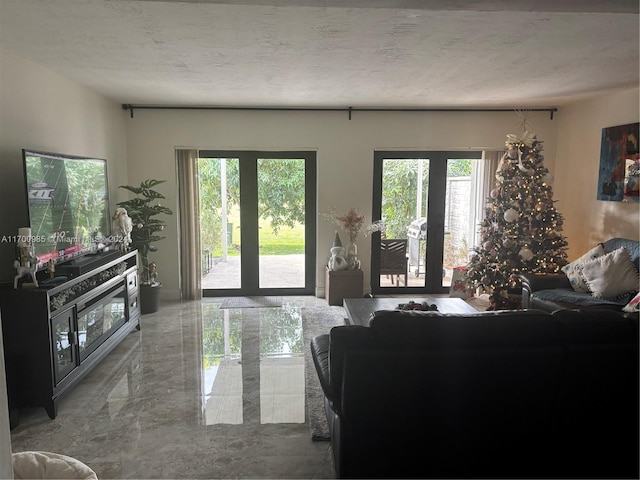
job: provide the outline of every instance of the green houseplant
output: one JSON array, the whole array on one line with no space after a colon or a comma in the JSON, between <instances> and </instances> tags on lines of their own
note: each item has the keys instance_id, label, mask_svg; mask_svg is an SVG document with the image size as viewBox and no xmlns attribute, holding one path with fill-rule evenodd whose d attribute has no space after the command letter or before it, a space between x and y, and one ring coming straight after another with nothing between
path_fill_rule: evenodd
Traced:
<instances>
[{"instance_id":1,"label":"green houseplant","mask_svg":"<svg viewBox=\"0 0 640 480\"><path fill-rule=\"evenodd\" d=\"M156 202L167 197L153 189L158 185L165 182L165 180L148 179L141 182L139 186L122 186L118 187L128 190L137 196L129 200L117 203L119 207L125 208L132 221L131 246L138 250L141 262L140 281L140 300L142 313L150 313L158 310L159 291L161 284L156 278L155 264L149 262L149 253L157 251L155 243L167 237L157 234L165 229L166 222L156 216L161 215L173 215L172 210Z\"/></svg>"}]
</instances>

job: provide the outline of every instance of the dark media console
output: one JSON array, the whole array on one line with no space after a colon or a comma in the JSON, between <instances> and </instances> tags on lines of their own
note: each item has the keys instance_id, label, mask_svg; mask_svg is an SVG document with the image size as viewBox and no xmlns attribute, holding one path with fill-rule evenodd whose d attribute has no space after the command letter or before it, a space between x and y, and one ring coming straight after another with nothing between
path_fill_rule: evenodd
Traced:
<instances>
[{"instance_id":1,"label":"dark media console","mask_svg":"<svg viewBox=\"0 0 640 480\"><path fill-rule=\"evenodd\" d=\"M113 250L115 251L110 251L93 254L88 254L57 265L55 271L56 275L71 277L76 277L84 274L112 260L119 258L123 254L119 251Z\"/></svg>"},{"instance_id":2,"label":"dark media console","mask_svg":"<svg viewBox=\"0 0 640 480\"><path fill-rule=\"evenodd\" d=\"M134 329L139 329L140 308L138 298L137 251L127 252L108 252L82 257L57 267L55 275L64 275L66 279L49 283L43 281L40 288L13 289L13 284L0 288L0 304L9 402L12 429L17 425L17 412L20 407L43 406L51 419L56 417L58 400Z\"/></svg>"}]
</instances>

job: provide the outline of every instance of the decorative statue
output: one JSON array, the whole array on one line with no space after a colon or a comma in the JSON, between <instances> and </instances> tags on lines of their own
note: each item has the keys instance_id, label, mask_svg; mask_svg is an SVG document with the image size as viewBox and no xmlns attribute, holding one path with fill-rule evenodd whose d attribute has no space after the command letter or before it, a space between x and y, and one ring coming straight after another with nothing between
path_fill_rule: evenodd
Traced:
<instances>
[{"instance_id":1,"label":"decorative statue","mask_svg":"<svg viewBox=\"0 0 640 480\"><path fill-rule=\"evenodd\" d=\"M331 255L328 261L328 266L329 270L336 271L349 269L349 263L346 257L346 250L343 248L341 240L337 231L336 230L334 240L332 248L330 249Z\"/></svg>"},{"instance_id":2,"label":"decorative statue","mask_svg":"<svg viewBox=\"0 0 640 480\"><path fill-rule=\"evenodd\" d=\"M14 289L17 289L17 283L20 278L26 275L30 275L35 286L38 287L38 283L36 277L36 273L38 262L37 257L28 256L29 260L25 262L25 265L21 265L19 260L14 261L14 266L17 270L17 274L14 278Z\"/></svg>"},{"instance_id":3,"label":"decorative statue","mask_svg":"<svg viewBox=\"0 0 640 480\"><path fill-rule=\"evenodd\" d=\"M132 241L131 234L133 227L131 218L129 217L125 208L119 207L114 212L112 216L112 226L114 238L116 238L117 248L123 251L128 251Z\"/></svg>"},{"instance_id":4,"label":"decorative statue","mask_svg":"<svg viewBox=\"0 0 640 480\"><path fill-rule=\"evenodd\" d=\"M155 262L150 262L149 265L149 277L151 284L151 285L155 285L158 283L157 280L158 273L157 272L157 266Z\"/></svg>"},{"instance_id":5,"label":"decorative statue","mask_svg":"<svg viewBox=\"0 0 640 480\"><path fill-rule=\"evenodd\" d=\"M14 278L14 289L17 289L17 284L19 279L26 275L30 275L35 286L38 287L38 283L36 277L36 273L38 265L38 259L34 252L33 242L30 227L19 228L19 238L17 243L18 251L18 259L14 261L14 266L17 270L17 274Z\"/></svg>"}]
</instances>

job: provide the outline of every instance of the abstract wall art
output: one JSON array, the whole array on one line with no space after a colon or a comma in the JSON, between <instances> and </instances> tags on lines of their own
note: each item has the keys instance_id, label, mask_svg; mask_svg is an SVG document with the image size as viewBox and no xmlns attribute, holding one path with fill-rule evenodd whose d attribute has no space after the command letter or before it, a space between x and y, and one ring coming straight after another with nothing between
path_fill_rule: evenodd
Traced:
<instances>
[{"instance_id":1,"label":"abstract wall art","mask_svg":"<svg viewBox=\"0 0 640 480\"><path fill-rule=\"evenodd\" d=\"M630 124L603 128L602 133L599 172L597 198L598 200L640 202L640 155L639 151L640 129L640 122Z\"/></svg>"}]
</instances>

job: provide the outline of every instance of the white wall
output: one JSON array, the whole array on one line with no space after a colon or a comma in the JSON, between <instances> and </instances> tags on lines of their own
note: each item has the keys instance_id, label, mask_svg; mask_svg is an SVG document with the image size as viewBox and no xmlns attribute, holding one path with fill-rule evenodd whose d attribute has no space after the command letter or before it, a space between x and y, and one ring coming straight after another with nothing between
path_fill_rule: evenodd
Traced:
<instances>
[{"instance_id":1,"label":"white wall","mask_svg":"<svg viewBox=\"0 0 640 480\"><path fill-rule=\"evenodd\" d=\"M120 105L103 97L48 70L13 55L5 49L0 49L0 164L2 171L0 178L0 236L16 235L18 228L26 225L28 219L21 152L23 148L82 156L88 156L107 159L108 164L109 186L113 207L117 194L123 199L127 196L117 191L116 186L127 182L126 122L127 114ZM12 266L15 253L15 245L0 242L0 282L12 279L15 272Z\"/></svg>"},{"instance_id":2,"label":"white wall","mask_svg":"<svg viewBox=\"0 0 640 480\"><path fill-rule=\"evenodd\" d=\"M559 202L555 205L565 217L564 229L569 241L569 259L575 259L598 243L612 237L640 239L640 204L633 202L616 202L597 200L597 188L602 128L638 122L640 117L639 108L640 104L639 95L640 89L634 88L605 94L561 108L558 113L558 129L555 172L555 197Z\"/></svg>"},{"instance_id":3,"label":"white wall","mask_svg":"<svg viewBox=\"0 0 640 480\"><path fill-rule=\"evenodd\" d=\"M116 186L127 181L126 131L125 124L126 114L119 105L50 71L19 58L0 48L0 166L2 170L0 177L0 236L17 235L17 228L25 225L27 216L21 153L22 148L26 148L85 156L93 156L107 159L111 194L114 199ZM11 451L8 420L6 414L8 407L5 393L4 366L2 356L0 383L0 478L10 478L10 457ZM0 281L12 280L14 274L13 265L15 245L0 242Z\"/></svg>"},{"instance_id":4,"label":"white wall","mask_svg":"<svg viewBox=\"0 0 640 480\"><path fill-rule=\"evenodd\" d=\"M354 207L366 214L366 221L371 221L373 157L374 150L412 149L420 150L487 149L503 148L507 133L519 133L521 128L517 116L511 112L409 112L354 112L350 121L346 112L261 111L136 110L133 118L127 119L128 135L129 178L133 184L147 178L169 179L162 192L168 196L167 205L177 210L174 147L186 146L206 149L317 150L318 178L318 210L325 213L331 205L341 212ZM164 288L163 295L178 298L179 293L178 268L177 218L173 218L167 232L167 239L158 244L159 251L155 256ZM531 114L532 128L545 143L546 165L553 171L557 122L545 112ZM319 218L316 285L321 289L324 285L324 267L333 239L334 225ZM359 251L365 273L365 292L369 285L369 239L360 238Z\"/></svg>"}]
</instances>

